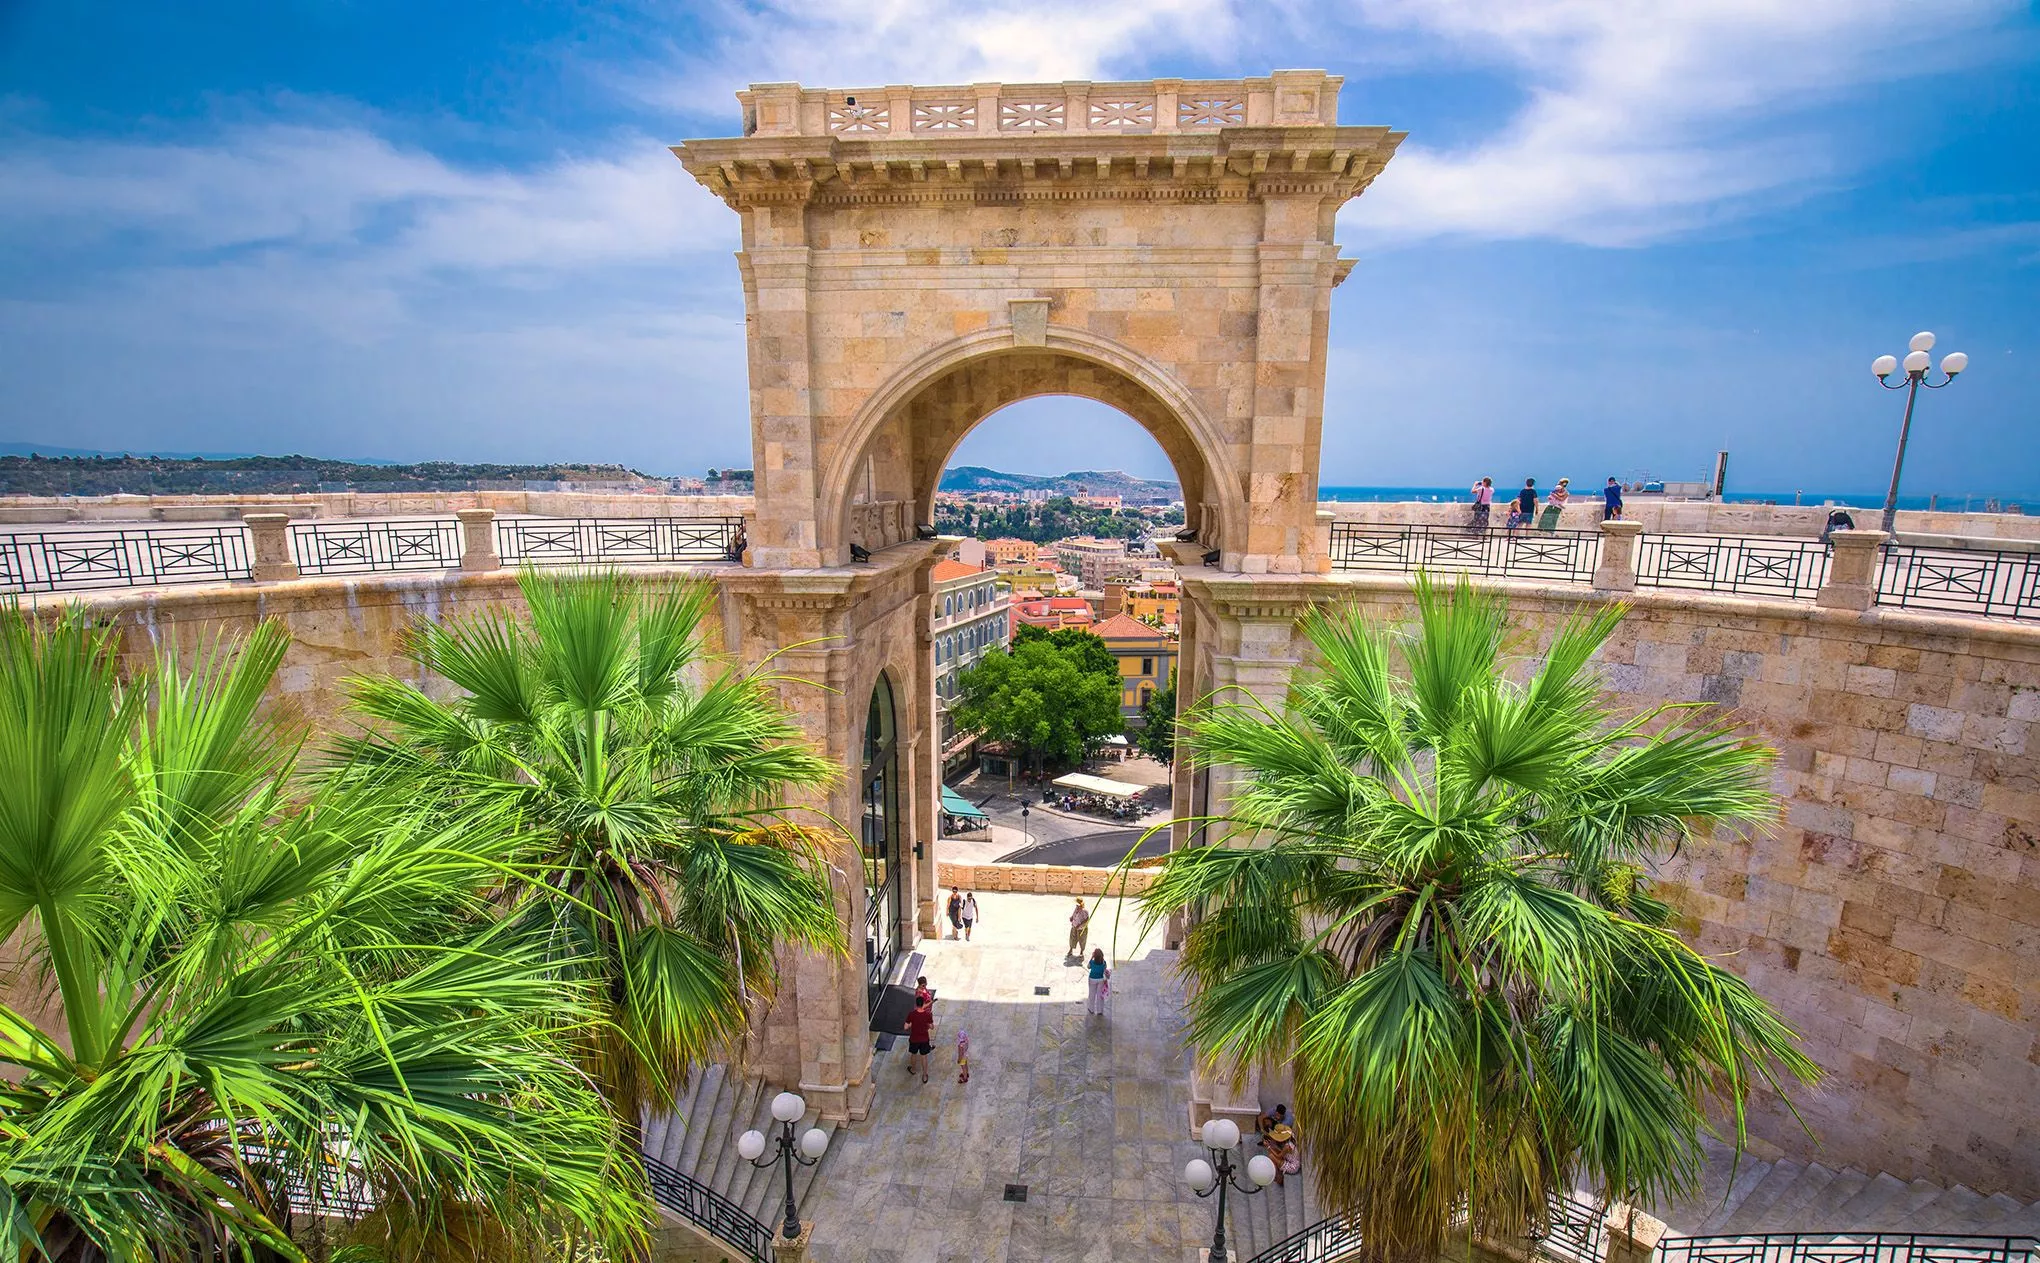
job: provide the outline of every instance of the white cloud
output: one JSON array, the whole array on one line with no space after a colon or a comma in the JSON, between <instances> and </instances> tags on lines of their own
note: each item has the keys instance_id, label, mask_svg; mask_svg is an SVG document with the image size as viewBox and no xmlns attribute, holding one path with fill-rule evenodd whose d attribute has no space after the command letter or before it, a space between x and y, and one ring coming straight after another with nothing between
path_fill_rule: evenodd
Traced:
<instances>
[{"instance_id":1,"label":"white cloud","mask_svg":"<svg viewBox=\"0 0 2040 1263\"><path fill-rule=\"evenodd\" d=\"M1806 113L1904 75L1942 70L1998 54L1986 32L2019 11L2009 0L1948 0L1929 11L1897 0L1370 0L1359 12L1367 26L1431 41L1518 80L1528 100L1494 135L1461 149L1440 150L1413 135L1372 190L1347 213L1349 224L1404 236L1459 234L1489 238L1544 237L1600 245L1635 245L1801 196L1868 165L1879 154L1844 150L1844 140L1807 122Z\"/></svg>"},{"instance_id":2,"label":"white cloud","mask_svg":"<svg viewBox=\"0 0 2040 1263\"><path fill-rule=\"evenodd\" d=\"M895 83L1045 82L1119 77L1133 61L1188 55L1204 61L1227 58L1253 34L1256 6L1243 0L1153 0L1116 4L1085 0L993 0L989 3L957 3L952 0L880 0L854 5L817 4L809 0L717 0L686 8L708 33L701 42L669 48L665 58L620 77L628 92L656 105L716 116L733 114L732 92L754 82L796 81L827 86L878 86Z\"/></svg>"}]
</instances>

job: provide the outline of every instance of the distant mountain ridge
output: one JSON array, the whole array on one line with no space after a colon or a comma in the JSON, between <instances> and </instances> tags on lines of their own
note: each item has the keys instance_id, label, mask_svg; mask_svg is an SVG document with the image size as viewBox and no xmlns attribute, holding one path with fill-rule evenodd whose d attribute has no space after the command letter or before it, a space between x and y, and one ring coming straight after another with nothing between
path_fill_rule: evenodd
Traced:
<instances>
[{"instance_id":1,"label":"distant mountain ridge","mask_svg":"<svg viewBox=\"0 0 2040 1263\"><path fill-rule=\"evenodd\" d=\"M1154 480L1138 478L1122 471L1078 471L1052 476L1012 473L976 466L946 468L937 489L959 493L998 491L1016 493L1027 491L1046 491L1054 495L1121 495L1130 501L1165 502L1181 498L1180 486L1173 480Z\"/></svg>"}]
</instances>

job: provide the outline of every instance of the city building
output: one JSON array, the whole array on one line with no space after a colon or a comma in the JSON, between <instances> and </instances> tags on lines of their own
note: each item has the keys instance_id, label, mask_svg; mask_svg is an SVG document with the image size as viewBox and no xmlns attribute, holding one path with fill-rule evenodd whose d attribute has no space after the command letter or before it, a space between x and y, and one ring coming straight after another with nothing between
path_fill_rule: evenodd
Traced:
<instances>
[{"instance_id":1,"label":"city building","mask_svg":"<svg viewBox=\"0 0 2040 1263\"><path fill-rule=\"evenodd\" d=\"M1144 564L1139 558L1129 557L1124 541L1078 537L1060 541L1053 545L1060 569L1077 577L1082 588L1102 588L1105 579L1120 575L1139 574Z\"/></svg>"},{"instance_id":2,"label":"city building","mask_svg":"<svg viewBox=\"0 0 2040 1263\"><path fill-rule=\"evenodd\" d=\"M974 734L957 732L947 710L959 691L958 675L995 648L1003 649L1011 642L1011 597L1004 578L984 568L946 559L935 564L931 572L932 604L931 630L933 643L936 702L940 718L938 736L945 763L967 757Z\"/></svg>"},{"instance_id":3,"label":"city building","mask_svg":"<svg viewBox=\"0 0 2040 1263\"><path fill-rule=\"evenodd\" d=\"M968 537L959 540L947 555L949 560L979 569L987 567L987 547L984 541Z\"/></svg>"},{"instance_id":4,"label":"city building","mask_svg":"<svg viewBox=\"0 0 2040 1263\"><path fill-rule=\"evenodd\" d=\"M1039 549L1032 541L1014 538L1001 538L983 541L987 564L996 567L1019 566L1030 566L1036 563Z\"/></svg>"},{"instance_id":5,"label":"city building","mask_svg":"<svg viewBox=\"0 0 2040 1263\"><path fill-rule=\"evenodd\" d=\"M1057 596L1015 603L1012 607L1012 619L1017 624L1025 624L1053 630L1065 627L1088 627L1095 621L1090 604L1081 598Z\"/></svg>"},{"instance_id":6,"label":"city building","mask_svg":"<svg viewBox=\"0 0 2040 1263\"><path fill-rule=\"evenodd\" d=\"M1142 581L1126 585L1123 589L1121 612L1139 622L1173 628L1180 625L1180 593L1175 580L1157 582Z\"/></svg>"},{"instance_id":7,"label":"city building","mask_svg":"<svg viewBox=\"0 0 2040 1263\"><path fill-rule=\"evenodd\" d=\"M1130 719L1139 716L1143 705L1149 696L1167 685L1173 672L1178 641L1158 630L1121 613L1104 620L1089 629L1101 638L1118 661L1121 679L1121 710Z\"/></svg>"}]
</instances>

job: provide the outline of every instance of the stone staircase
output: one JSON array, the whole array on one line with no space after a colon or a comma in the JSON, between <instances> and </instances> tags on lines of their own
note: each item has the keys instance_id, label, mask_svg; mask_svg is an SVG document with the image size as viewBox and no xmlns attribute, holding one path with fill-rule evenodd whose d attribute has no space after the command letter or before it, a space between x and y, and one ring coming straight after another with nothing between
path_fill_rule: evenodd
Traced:
<instances>
[{"instance_id":1,"label":"stone staircase","mask_svg":"<svg viewBox=\"0 0 2040 1263\"><path fill-rule=\"evenodd\" d=\"M759 1130L772 1138L779 1127L771 1118L770 1103L778 1091L758 1077L742 1077L726 1067L717 1065L697 1070L689 1086L680 1092L670 1113L644 1118L644 1153L706 1187L772 1229L783 1221L784 1185L778 1164L759 1169L738 1155L737 1140L746 1130ZM795 1202L804 1207L817 1177L830 1160L827 1154L813 1167L795 1167ZM815 1126L834 1138L838 1124L821 1120L812 1107L796 1126L796 1136Z\"/></svg>"},{"instance_id":2,"label":"stone staircase","mask_svg":"<svg viewBox=\"0 0 2040 1263\"><path fill-rule=\"evenodd\" d=\"M1227 1242L1240 1260L1251 1259L1275 1245L1323 1220L1327 1214L1316 1201L1307 1160L1300 1172L1285 1176L1283 1185L1271 1185L1257 1194L1245 1195L1235 1189L1227 1194ZM1235 1153L1234 1161L1243 1172L1248 1159L1261 1152L1253 1135L1248 1133ZM1215 1195L1202 1203L1211 1215L1216 1215Z\"/></svg>"},{"instance_id":3,"label":"stone staircase","mask_svg":"<svg viewBox=\"0 0 2040 1263\"><path fill-rule=\"evenodd\" d=\"M1958 1184L1948 1188L1926 1180L1904 1181L1885 1173L1866 1173L1850 1166L1835 1170L1817 1162L1763 1161L1746 1154L1738 1165L1730 1147L1709 1139L1701 1194L1688 1201L1651 1209L1679 1236L1734 1237L1778 1233L1920 1233L2001 1236L2040 1235L2040 1202L2025 1203L2001 1193L1985 1196Z\"/></svg>"}]
</instances>

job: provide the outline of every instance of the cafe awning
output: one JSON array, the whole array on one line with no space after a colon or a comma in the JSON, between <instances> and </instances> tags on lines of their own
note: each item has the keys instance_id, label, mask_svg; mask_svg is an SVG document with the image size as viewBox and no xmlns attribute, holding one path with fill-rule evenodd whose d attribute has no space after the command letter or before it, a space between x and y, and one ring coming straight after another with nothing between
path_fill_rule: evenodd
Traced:
<instances>
[{"instance_id":1,"label":"cafe awning","mask_svg":"<svg viewBox=\"0 0 2040 1263\"><path fill-rule=\"evenodd\" d=\"M1129 799L1142 795L1147 787L1129 784L1081 773L1071 773L1056 779L1052 785L1071 791L1089 793L1116 799Z\"/></svg>"},{"instance_id":2,"label":"cafe awning","mask_svg":"<svg viewBox=\"0 0 2040 1263\"><path fill-rule=\"evenodd\" d=\"M985 813L966 799L945 785L941 791L941 803L943 812L953 816L984 820L988 819Z\"/></svg>"}]
</instances>

